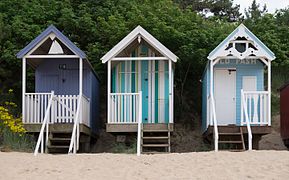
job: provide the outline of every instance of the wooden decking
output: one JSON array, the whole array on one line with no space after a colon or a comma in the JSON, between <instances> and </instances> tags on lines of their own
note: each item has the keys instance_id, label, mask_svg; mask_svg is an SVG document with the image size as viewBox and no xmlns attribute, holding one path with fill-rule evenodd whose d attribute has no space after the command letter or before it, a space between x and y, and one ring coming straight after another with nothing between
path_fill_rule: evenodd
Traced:
<instances>
[{"instance_id":1,"label":"wooden decking","mask_svg":"<svg viewBox=\"0 0 289 180\"><path fill-rule=\"evenodd\" d=\"M124 133L137 132L137 125L136 123L132 124L113 124L109 123L111 124L106 124L106 131L112 133ZM143 124L143 129L146 130L153 130L151 131L158 130L168 130L168 124L164 123L159 123L155 124L149 123L150 124L147 123ZM174 128L174 124L170 123L169 125L169 129L171 133L172 132Z\"/></svg>"},{"instance_id":2,"label":"wooden decking","mask_svg":"<svg viewBox=\"0 0 289 180\"><path fill-rule=\"evenodd\" d=\"M73 128L73 125L75 124L69 123L56 123L54 124L50 124L49 126L49 130L50 132L59 133L71 133ZM42 124L24 124L24 128L26 129L28 133L39 133L41 128ZM96 137L96 134L90 130L92 129L90 128L84 124L80 124L79 130L80 128L80 133L81 133L94 137Z\"/></svg>"},{"instance_id":3,"label":"wooden decking","mask_svg":"<svg viewBox=\"0 0 289 180\"><path fill-rule=\"evenodd\" d=\"M247 141L248 134L247 127L245 126L227 125L229 126L218 126L219 137L220 136L226 134L228 137L230 134L236 134L242 132L244 139L243 141ZM253 149L259 149L258 144L262 136L267 134L271 133L271 127L269 126L251 126L252 133L253 139ZM213 138L214 127L213 126L209 126L205 132L203 134L204 139L210 142L212 142ZM247 145L247 143L244 144ZM231 135L233 136L235 135Z\"/></svg>"}]
</instances>

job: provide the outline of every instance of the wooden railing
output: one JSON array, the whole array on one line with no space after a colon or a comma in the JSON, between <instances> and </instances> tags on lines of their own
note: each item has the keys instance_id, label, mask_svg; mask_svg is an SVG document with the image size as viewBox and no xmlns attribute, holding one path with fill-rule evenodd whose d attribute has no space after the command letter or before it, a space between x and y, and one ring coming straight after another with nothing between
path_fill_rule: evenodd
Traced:
<instances>
[{"instance_id":1,"label":"wooden railing","mask_svg":"<svg viewBox=\"0 0 289 180\"><path fill-rule=\"evenodd\" d=\"M51 123L73 123L74 121L74 115L78 106L78 95L57 95L56 97L56 101L54 101L53 110L54 122Z\"/></svg>"},{"instance_id":2,"label":"wooden railing","mask_svg":"<svg viewBox=\"0 0 289 180\"><path fill-rule=\"evenodd\" d=\"M138 110L139 108L138 113L138 124L137 139L137 156L140 156L141 152L141 142L142 144L141 139L142 139L141 135L142 131L141 133L142 129L142 91L140 91L139 93L139 97Z\"/></svg>"},{"instance_id":3,"label":"wooden railing","mask_svg":"<svg viewBox=\"0 0 289 180\"><path fill-rule=\"evenodd\" d=\"M210 122L212 126L213 124L214 128L214 146L216 153L218 150L218 144L219 136L218 129L217 125L218 126L217 122L216 113L215 102L213 94L211 94L209 98L211 108L210 115Z\"/></svg>"},{"instance_id":4,"label":"wooden railing","mask_svg":"<svg viewBox=\"0 0 289 180\"><path fill-rule=\"evenodd\" d=\"M245 125L247 123L246 122L243 105L246 107L250 124L253 125L270 125L271 123L271 119L269 116L269 109L270 111L269 105L270 107L269 100L269 92L267 91L245 91L241 90L241 93L244 98L241 99L241 125Z\"/></svg>"},{"instance_id":5,"label":"wooden railing","mask_svg":"<svg viewBox=\"0 0 289 180\"><path fill-rule=\"evenodd\" d=\"M79 95L54 95L54 99L51 106L50 117L47 123L74 123L74 119L76 111L79 105L83 107L81 114L80 122L90 127L90 100L82 94L82 100L81 104L78 103ZM23 116L23 124L41 124L44 119L46 108L47 110L49 100L51 96L51 93L25 93L25 113Z\"/></svg>"},{"instance_id":6,"label":"wooden railing","mask_svg":"<svg viewBox=\"0 0 289 180\"><path fill-rule=\"evenodd\" d=\"M78 102L78 106L74 119L74 124L73 128L72 133L70 144L68 152L68 154L72 154L71 153L75 154L79 148L79 141L80 133L79 129L80 119L81 107L81 103L83 98L82 94L80 97L79 95Z\"/></svg>"},{"instance_id":7,"label":"wooden railing","mask_svg":"<svg viewBox=\"0 0 289 180\"><path fill-rule=\"evenodd\" d=\"M141 109L139 109L139 104L141 101L140 97L140 93L110 93L110 99L109 97L110 103L110 115L110 119L108 119L108 123L138 123L138 114Z\"/></svg>"},{"instance_id":8,"label":"wooden railing","mask_svg":"<svg viewBox=\"0 0 289 180\"><path fill-rule=\"evenodd\" d=\"M44 119L45 113L47 109L49 102L52 93L25 93L25 96L24 101L25 99L24 106L25 108L23 116L23 123L33 124L38 123L42 123ZM53 118L49 118L49 122L51 122L51 119Z\"/></svg>"},{"instance_id":9,"label":"wooden railing","mask_svg":"<svg viewBox=\"0 0 289 180\"><path fill-rule=\"evenodd\" d=\"M241 108L242 110L242 118L244 113L246 125L247 126L248 136L248 150L252 150L252 134L250 121L248 111L247 102L245 97L245 93L244 92L242 88L241 93L241 100L242 104L241 102L242 106Z\"/></svg>"},{"instance_id":10,"label":"wooden railing","mask_svg":"<svg viewBox=\"0 0 289 180\"><path fill-rule=\"evenodd\" d=\"M51 109L53 102L54 94L53 90L50 95L49 93L49 102L48 100L46 111L45 109L44 117L41 128L37 142L36 147L34 153L35 157L38 154L40 146L41 144L41 153L45 152L44 151L44 146L47 146L48 142L49 124L49 120L51 116ZM44 141L44 138L44 131L46 131L46 137Z\"/></svg>"}]
</instances>

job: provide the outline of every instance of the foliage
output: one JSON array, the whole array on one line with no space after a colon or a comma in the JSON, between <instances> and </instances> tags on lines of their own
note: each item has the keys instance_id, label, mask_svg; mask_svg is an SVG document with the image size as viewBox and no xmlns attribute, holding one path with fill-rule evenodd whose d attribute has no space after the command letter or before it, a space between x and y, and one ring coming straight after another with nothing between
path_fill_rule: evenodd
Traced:
<instances>
[{"instance_id":1,"label":"foliage","mask_svg":"<svg viewBox=\"0 0 289 180\"><path fill-rule=\"evenodd\" d=\"M33 136L28 134L22 134L13 132L9 129L7 128L3 128L0 133L0 151L13 151L28 152L32 152L35 147L35 142L36 142Z\"/></svg>"},{"instance_id":2,"label":"foliage","mask_svg":"<svg viewBox=\"0 0 289 180\"><path fill-rule=\"evenodd\" d=\"M124 143L116 143L113 148L112 152L115 153L126 153L131 154L136 153L137 149L137 146L136 141L134 142L128 146Z\"/></svg>"},{"instance_id":3,"label":"foliage","mask_svg":"<svg viewBox=\"0 0 289 180\"><path fill-rule=\"evenodd\" d=\"M10 150L19 151L32 151L32 150L34 146L34 141L33 137L25 133L26 131L23 126L22 122L21 117L15 117L12 112L17 106L14 102L10 101L6 101L3 105L0 105L0 141L1 151L12 151ZM10 94L14 91L10 89L9 94Z\"/></svg>"},{"instance_id":4,"label":"foliage","mask_svg":"<svg viewBox=\"0 0 289 180\"><path fill-rule=\"evenodd\" d=\"M242 16L239 12L239 6L234 6L231 0L161 0L157 1L149 0L100 0L96 1L86 0L52 0L48 1L44 0L2 0L0 6L0 102L9 88L14 88L16 96L14 102L19 105L21 101L21 60L15 58L15 54L24 47L40 33L52 23L59 29L81 49L85 51L92 65L102 80L102 86L105 87L106 79L106 69L99 59L128 33L138 25L142 26L179 57L179 61L176 65L175 80L175 101L177 105L175 111L176 119L180 122L186 121L186 112L200 113L201 83L198 83L201 78L207 62L207 55L235 28L243 21ZM276 67L289 67L289 20L289 9L283 9L272 15L261 9L258 4L253 2L252 6L248 8L248 15L244 22L276 55L276 60L272 65ZM34 91L34 74L32 69L28 69L28 84L27 91ZM206 19L200 13L204 8L209 8L216 16ZM230 22L232 17L236 22Z\"/></svg>"}]
</instances>

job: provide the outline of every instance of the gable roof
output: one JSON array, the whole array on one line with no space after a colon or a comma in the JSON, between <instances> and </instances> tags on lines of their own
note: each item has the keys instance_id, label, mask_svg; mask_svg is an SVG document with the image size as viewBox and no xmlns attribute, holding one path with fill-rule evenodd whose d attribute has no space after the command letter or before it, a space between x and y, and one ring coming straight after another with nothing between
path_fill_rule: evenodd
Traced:
<instances>
[{"instance_id":1,"label":"gable roof","mask_svg":"<svg viewBox=\"0 0 289 180\"><path fill-rule=\"evenodd\" d=\"M144 40L157 50L164 56L170 59L174 62L177 62L178 57L162 44L148 32L143 28L139 25L125 37L116 45L108 52L101 58L103 64L104 63L105 63L117 55L131 43L140 35Z\"/></svg>"},{"instance_id":2,"label":"gable roof","mask_svg":"<svg viewBox=\"0 0 289 180\"><path fill-rule=\"evenodd\" d=\"M51 25L39 35L33 40L25 47L20 51L16 54L17 58L22 58L28 53L45 38L51 34L52 33L54 33L59 40L67 46L70 50L81 58L85 59L86 58L86 54L81 50L73 43L53 25Z\"/></svg>"},{"instance_id":3,"label":"gable roof","mask_svg":"<svg viewBox=\"0 0 289 180\"><path fill-rule=\"evenodd\" d=\"M258 57L262 57L266 58L270 60L274 60L276 58L274 53L257 37L243 24L241 24L226 38L211 52L207 58L210 60L213 60L221 56L227 56L224 53L225 48L227 47L230 42L236 39L236 37L245 37L249 38L250 41L254 42L254 44L258 46L258 50L257 50L253 52L257 53ZM241 57L244 58L246 57Z\"/></svg>"}]
</instances>

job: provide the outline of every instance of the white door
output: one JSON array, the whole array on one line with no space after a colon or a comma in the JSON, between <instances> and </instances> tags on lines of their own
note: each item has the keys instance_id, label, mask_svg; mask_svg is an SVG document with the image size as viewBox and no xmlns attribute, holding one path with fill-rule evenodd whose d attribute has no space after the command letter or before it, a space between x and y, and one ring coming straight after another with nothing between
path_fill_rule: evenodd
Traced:
<instances>
[{"instance_id":1,"label":"white door","mask_svg":"<svg viewBox=\"0 0 289 180\"><path fill-rule=\"evenodd\" d=\"M216 107L216 114L218 125L221 125L236 124L236 70L234 69L217 69L215 70L214 81L214 91Z\"/></svg>"}]
</instances>

